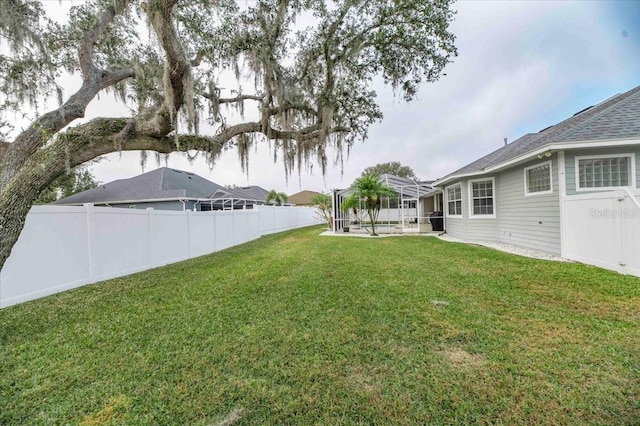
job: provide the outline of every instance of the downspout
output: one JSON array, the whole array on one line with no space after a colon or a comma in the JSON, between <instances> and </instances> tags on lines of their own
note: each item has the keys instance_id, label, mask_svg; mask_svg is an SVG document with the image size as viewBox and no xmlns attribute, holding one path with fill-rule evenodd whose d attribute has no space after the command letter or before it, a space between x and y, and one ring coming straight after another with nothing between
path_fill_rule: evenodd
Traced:
<instances>
[{"instance_id":1,"label":"downspout","mask_svg":"<svg viewBox=\"0 0 640 426\"><path fill-rule=\"evenodd\" d=\"M184 199L179 199L179 200L183 205L183 212L186 211L186 203Z\"/></svg>"}]
</instances>

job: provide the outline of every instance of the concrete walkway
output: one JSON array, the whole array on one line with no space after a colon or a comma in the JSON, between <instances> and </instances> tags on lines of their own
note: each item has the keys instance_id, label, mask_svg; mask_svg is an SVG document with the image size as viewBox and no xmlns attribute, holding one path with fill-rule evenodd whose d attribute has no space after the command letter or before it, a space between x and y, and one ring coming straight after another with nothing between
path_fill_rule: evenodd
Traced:
<instances>
[{"instance_id":1,"label":"concrete walkway","mask_svg":"<svg viewBox=\"0 0 640 426\"><path fill-rule=\"evenodd\" d=\"M369 238L400 237L413 237L418 236L435 237L447 242L452 242L479 245L508 253L536 259L566 262L572 261L550 253L503 243L476 241L468 241L453 237L447 234L442 234L438 232L422 233L410 233L404 234L400 233L390 234L381 234L375 237L365 233L356 233L346 232L335 233L329 229L320 234L321 236L344 237Z\"/></svg>"}]
</instances>

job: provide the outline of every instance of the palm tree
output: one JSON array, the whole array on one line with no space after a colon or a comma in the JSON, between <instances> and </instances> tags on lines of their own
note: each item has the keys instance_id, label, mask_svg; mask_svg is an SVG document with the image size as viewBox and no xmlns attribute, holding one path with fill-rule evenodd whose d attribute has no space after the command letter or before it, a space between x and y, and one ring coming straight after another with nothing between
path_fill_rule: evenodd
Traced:
<instances>
[{"instance_id":1,"label":"palm tree","mask_svg":"<svg viewBox=\"0 0 640 426\"><path fill-rule=\"evenodd\" d=\"M282 204L287 202L288 198L288 197L285 193L281 192L277 192L276 190L271 190L268 194L264 202L268 204L273 201L274 202L276 206L281 206Z\"/></svg>"},{"instance_id":2,"label":"palm tree","mask_svg":"<svg viewBox=\"0 0 640 426\"><path fill-rule=\"evenodd\" d=\"M377 235L375 231L375 226L381 206L381 199L385 197L391 198L395 197L395 192L386 185L382 183L377 175L364 175L354 181L351 187L352 195L346 201L347 206L351 207L358 205L362 202L363 206L367 213L371 226L373 236Z\"/></svg>"}]
</instances>

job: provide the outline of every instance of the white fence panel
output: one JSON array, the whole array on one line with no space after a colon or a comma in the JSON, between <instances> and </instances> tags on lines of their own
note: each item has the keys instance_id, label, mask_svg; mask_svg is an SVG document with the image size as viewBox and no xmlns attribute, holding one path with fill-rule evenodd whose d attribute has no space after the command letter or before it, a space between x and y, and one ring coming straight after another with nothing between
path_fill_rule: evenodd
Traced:
<instances>
[{"instance_id":1,"label":"white fence panel","mask_svg":"<svg viewBox=\"0 0 640 426\"><path fill-rule=\"evenodd\" d=\"M149 257L150 253L148 215L146 211L140 210L126 210L127 214L123 214L116 209L106 208L95 208L86 206L90 233L90 262L91 266L89 280L92 283L141 271L149 268Z\"/></svg>"},{"instance_id":2,"label":"white fence panel","mask_svg":"<svg viewBox=\"0 0 640 426\"><path fill-rule=\"evenodd\" d=\"M194 212L191 216L190 232L191 252L192 257L197 257L203 255L212 253L217 251L216 242L216 216L217 212L213 211L209 211L205 212Z\"/></svg>"},{"instance_id":3,"label":"white fence panel","mask_svg":"<svg viewBox=\"0 0 640 426\"><path fill-rule=\"evenodd\" d=\"M261 206L259 209L260 213L260 226L261 234L264 235L275 233L276 223L276 211L274 207Z\"/></svg>"},{"instance_id":4,"label":"white fence panel","mask_svg":"<svg viewBox=\"0 0 640 426\"><path fill-rule=\"evenodd\" d=\"M266 235L306 226L310 226L316 224L322 224L322 221L318 219L314 208L308 207L282 206L261 206L257 209L260 213L260 220L261 234Z\"/></svg>"},{"instance_id":5,"label":"white fence panel","mask_svg":"<svg viewBox=\"0 0 640 426\"><path fill-rule=\"evenodd\" d=\"M153 266L160 266L188 259L189 257L189 220L190 212L168 211L164 211L156 210L153 215L152 254Z\"/></svg>"},{"instance_id":6,"label":"white fence panel","mask_svg":"<svg viewBox=\"0 0 640 426\"><path fill-rule=\"evenodd\" d=\"M201 212L183 212L110 208L88 205L84 207L66 207L48 206L34 207L27 217L25 228L0 274L0 308L16 304L87 284L128 274L211 253L256 239L265 234L320 223L313 217L314 209L293 207L269 207L252 210Z\"/></svg>"},{"instance_id":7,"label":"white fence panel","mask_svg":"<svg viewBox=\"0 0 640 426\"><path fill-rule=\"evenodd\" d=\"M248 232L250 236L250 240L258 239L262 236L261 231L261 212L256 210L251 210L251 215L249 216L250 220L248 222Z\"/></svg>"},{"instance_id":8,"label":"white fence panel","mask_svg":"<svg viewBox=\"0 0 640 426\"><path fill-rule=\"evenodd\" d=\"M233 211L218 211L216 214L215 233L216 241L216 247L217 251L225 249L234 246L234 222Z\"/></svg>"},{"instance_id":9,"label":"white fence panel","mask_svg":"<svg viewBox=\"0 0 640 426\"><path fill-rule=\"evenodd\" d=\"M635 203L631 195L619 190L606 192L573 196L567 197L564 201L564 256L570 259L616 271L640 276L640 208ZM636 200L640 198L640 191L633 194Z\"/></svg>"},{"instance_id":10,"label":"white fence panel","mask_svg":"<svg viewBox=\"0 0 640 426\"><path fill-rule=\"evenodd\" d=\"M89 282L89 262L87 216L84 208L68 207L34 207L27 217L25 227L0 273L0 307L13 305L84 285Z\"/></svg>"},{"instance_id":11,"label":"white fence panel","mask_svg":"<svg viewBox=\"0 0 640 426\"><path fill-rule=\"evenodd\" d=\"M250 212L246 210L242 210L234 213L234 245L242 244L251 240L249 230Z\"/></svg>"}]
</instances>

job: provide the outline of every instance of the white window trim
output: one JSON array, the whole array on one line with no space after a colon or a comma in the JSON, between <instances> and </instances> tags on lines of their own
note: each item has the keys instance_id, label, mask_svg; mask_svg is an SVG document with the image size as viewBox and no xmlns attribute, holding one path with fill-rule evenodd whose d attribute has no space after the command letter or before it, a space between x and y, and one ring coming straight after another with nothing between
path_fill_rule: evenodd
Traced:
<instances>
[{"instance_id":1,"label":"white window trim","mask_svg":"<svg viewBox=\"0 0 640 426\"><path fill-rule=\"evenodd\" d=\"M575 184L575 192L592 192L613 190L617 188L621 188L636 189L636 176L635 153L619 153L617 154L589 155L575 156L574 162ZM618 186L596 187L581 188L579 178L579 160L588 160L610 158L618 158L620 157L626 157L630 158L630 177L631 185L627 186Z\"/></svg>"},{"instance_id":2,"label":"white window trim","mask_svg":"<svg viewBox=\"0 0 640 426\"><path fill-rule=\"evenodd\" d=\"M524 190L525 196L535 196L549 194L553 194L553 183L552 160L543 162L524 168ZM546 191L533 192L529 192L528 187L528 170L534 169L540 167L544 166L549 165L550 189Z\"/></svg>"},{"instance_id":3,"label":"white window trim","mask_svg":"<svg viewBox=\"0 0 640 426\"><path fill-rule=\"evenodd\" d=\"M453 185L448 186L444 188L444 195L445 201L444 206L445 216L449 217L458 218L464 217L463 216L462 212L463 198L462 183L460 182ZM450 188L454 188L456 187L460 187L460 199L461 205L460 214L455 215L451 214L449 214L449 210L448 206L449 200L448 191Z\"/></svg>"},{"instance_id":4,"label":"white window trim","mask_svg":"<svg viewBox=\"0 0 640 426\"><path fill-rule=\"evenodd\" d=\"M482 178L470 180L467 181L468 188L469 210L469 219L496 219L496 190L495 177L489 177L487 178ZM489 215L481 214L474 214L473 209L473 182L480 182L489 181L489 179L492 183L492 194L493 214Z\"/></svg>"}]
</instances>

